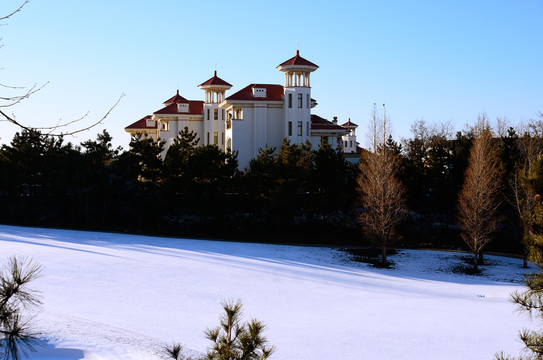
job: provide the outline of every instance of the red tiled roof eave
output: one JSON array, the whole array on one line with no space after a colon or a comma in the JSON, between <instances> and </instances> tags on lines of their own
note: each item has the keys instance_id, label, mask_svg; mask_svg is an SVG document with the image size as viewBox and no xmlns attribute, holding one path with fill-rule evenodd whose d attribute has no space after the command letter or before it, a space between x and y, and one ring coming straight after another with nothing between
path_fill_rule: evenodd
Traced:
<instances>
[{"instance_id":1,"label":"red tiled roof eave","mask_svg":"<svg viewBox=\"0 0 543 360\"><path fill-rule=\"evenodd\" d=\"M299 50L297 50L296 55L277 66L277 68L288 66L303 66L318 68L319 66L305 59L299 55Z\"/></svg>"},{"instance_id":2,"label":"red tiled roof eave","mask_svg":"<svg viewBox=\"0 0 543 360\"><path fill-rule=\"evenodd\" d=\"M152 127L147 126L147 120L149 120L153 117L150 115L148 115L143 118L133 123L126 127L125 126L125 130L140 130L149 129L149 130L158 128L156 122L154 122L154 126Z\"/></svg>"},{"instance_id":3,"label":"red tiled roof eave","mask_svg":"<svg viewBox=\"0 0 543 360\"><path fill-rule=\"evenodd\" d=\"M188 100L181 96L180 97L179 90L177 90L177 94L167 100L163 103L166 106L175 103L184 103L188 102Z\"/></svg>"},{"instance_id":4,"label":"red tiled roof eave","mask_svg":"<svg viewBox=\"0 0 543 360\"><path fill-rule=\"evenodd\" d=\"M204 87L218 86L223 87L232 87L232 85L218 77L216 72L215 70L214 76L208 80L197 86L201 88Z\"/></svg>"},{"instance_id":5,"label":"red tiled roof eave","mask_svg":"<svg viewBox=\"0 0 543 360\"><path fill-rule=\"evenodd\" d=\"M226 98L225 101L283 101L284 88L280 85L272 84L251 84ZM262 88L266 89L266 97L257 97L253 96L253 88Z\"/></svg>"},{"instance_id":6,"label":"red tiled roof eave","mask_svg":"<svg viewBox=\"0 0 543 360\"><path fill-rule=\"evenodd\" d=\"M311 114L311 129L318 130L327 130L340 131L344 133L348 133L347 129L346 129L327 120L315 114Z\"/></svg>"},{"instance_id":7,"label":"red tiled roof eave","mask_svg":"<svg viewBox=\"0 0 543 360\"><path fill-rule=\"evenodd\" d=\"M358 127L358 125L350 121L350 120L349 118L348 122L345 123L340 126L344 127Z\"/></svg>"},{"instance_id":8,"label":"red tiled roof eave","mask_svg":"<svg viewBox=\"0 0 543 360\"><path fill-rule=\"evenodd\" d=\"M331 130L338 131L343 133L347 133L347 130L337 125L331 124L312 124L311 127L312 130Z\"/></svg>"},{"instance_id":9,"label":"red tiled roof eave","mask_svg":"<svg viewBox=\"0 0 543 360\"><path fill-rule=\"evenodd\" d=\"M190 100L181 103L189 103L189 112L179 112L178 109L177 103L171 104L159 110L152 113L158 115L164 114L162 115L171 114L186 114L193 115L202 114L203 110L204 102L199 100Z\"/></svg>"}]
</instances>

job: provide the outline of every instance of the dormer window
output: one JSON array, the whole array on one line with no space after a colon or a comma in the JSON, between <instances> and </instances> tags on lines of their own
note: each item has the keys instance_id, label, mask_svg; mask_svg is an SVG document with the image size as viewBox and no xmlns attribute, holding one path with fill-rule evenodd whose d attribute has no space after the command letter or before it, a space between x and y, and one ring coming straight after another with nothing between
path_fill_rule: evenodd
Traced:
<instances>
[{"instance_id":1,"label":"dormer window","mask_svg":"<svg viewBox=\"0 0 543 360\"><path fill-rule=\"evenodd\" d=\"M154 128L156 124L155 121L156 120L151 119L147 119L146 122L146 127L150 128Z\"/></svg>"},{"instance_id":2,"label":"dormer window","mask_svg":"<svg viewBox=\"0 0 543 360\"><path fill-rule=\"evenodd\" d=\"M177 109L179 113L188 113L189 111L189 104L178 103L177 105Z\"/></svg>"},{"instance_id":3,"label":"dormer window","mask_svg":"<svg viewBox=\"0 0 543 360\"><path fill-rule=\"evenodd\" d=\"M252 92L253 97L264 98L267 96L266 93L266 88L254 88L253 87Z\"/></svg>"}]
</instances>

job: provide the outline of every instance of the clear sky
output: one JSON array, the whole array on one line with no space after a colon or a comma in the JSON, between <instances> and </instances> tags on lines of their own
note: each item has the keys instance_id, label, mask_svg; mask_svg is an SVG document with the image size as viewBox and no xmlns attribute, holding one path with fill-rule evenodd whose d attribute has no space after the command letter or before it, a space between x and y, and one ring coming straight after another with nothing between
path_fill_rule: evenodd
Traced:
<instances>
[{"instance_id":1,"label":"clear sky","mask_svg":"<svg viewBox=\"0 0 543 360\"><path fill-rule=\"evenodd\" d=\"M360 126L358 132L362 144L373 104L386 105L396 139L409 137L411 123L422 118L431 123L451 121L458 131L484 111L492 121L497 117L507 118L513 125L536 117L543 109L543 0L367 1L212 1L33 0L0 27L0 84L17 86L49 83L43 90L14 107L5 109L20 121L33 126L46 126L75 119L89 112L89 116L77 126L82 127L96 121L125 93L123 99L101 126L67 140L77 144L93 138L105 128L111 133L115 144L128 148L129 135L123 131L125 126L161 108L163 101L175 94L177 87L185 98L203 101L203 91L196 87L212 76L216 68L220 77L233 85L227 96L251 83L283 84L284 76L275 66L294 56L299 42L300 55L321 67L311 76L312 96L319 104L312 112L330 120L337 115L341 124L349 118ZM0 122L0 142L9 143L17 128L5 122ZM0 16L8 14L21 4L23 0L1 0ZM12 92L0 87L0 97Z\"/></svg>"}]
</instances>

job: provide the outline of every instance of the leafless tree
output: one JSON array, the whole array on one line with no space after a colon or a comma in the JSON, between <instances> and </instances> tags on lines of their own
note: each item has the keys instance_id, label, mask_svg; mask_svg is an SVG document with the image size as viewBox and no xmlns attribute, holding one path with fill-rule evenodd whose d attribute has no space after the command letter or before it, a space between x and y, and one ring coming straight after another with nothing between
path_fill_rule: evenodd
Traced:
<instances>
[{"instance_id":1,"label":"leafless tree","mask_svg":"<svg viewBox=\"0 0 543 360\"><path fill-rule=\"evenodd\" d=\"M498 223L497 210L500 203L499 196L499 184L498 161L491 142L492 138L485 116L480 116L477 125L474 129L476 134L470 154L469 163L465 175L464 184L459 196L458 205L458 219L462 230L461 234L462 238L474 255L473 262L474 270L478 271L478 257L481 251L492 239L493 234L497 228Z\"/></svg>"},{"instance_id":2,"label":"leafless tree","mask_svg":"<svg viewBox=\"0 0 543 360\"><path fill-rule=\"evenodd\" d=\"M389 125L386 120L386 111L381 121L376 115L374 110L370 127L373 133L372 138L373 149L363 153L360 165L360 174L358 180L360 198L363 211L359 217L365 232L382 251L381 262L384 267L387 261L387 248L397 240L396 228L406 215L406 209L404 199L404 188L396 175L396 165L395 156L391 150L386 147L386 140L389 134Z\"/></svg>"},{"instance_id":3,"label":"leafless tree","mask_svg":"<svg viewBox=\"0 0 543 360\"><path fill-rule=\"evenodd\" d=\"M122 94L110 109L100 118L96 121L88 125L79 128L75 130L64 130L70 126L83 120L88 117L88 112L83 116L77 119L66 122L59 122L50 126L34 127L26 125L22 122L16 119L16 117L13 113L9 114L6 109L15 106L44 88L48 83L40 85L35 84L29 88L21 87L0 83L0 88L16 92L15 95L0 96L0 121L6 121L18 127L22 130L43 132L50 136L59 136L74 135L81 132L86 131L102 123L108 117L111 112L118 104L124 95ZM0 17L0 26L5 25L4 21L9 19L13 16L21 11L30 1L26 0L15 10L9 14Z\"/></svg>"}]
</instances>

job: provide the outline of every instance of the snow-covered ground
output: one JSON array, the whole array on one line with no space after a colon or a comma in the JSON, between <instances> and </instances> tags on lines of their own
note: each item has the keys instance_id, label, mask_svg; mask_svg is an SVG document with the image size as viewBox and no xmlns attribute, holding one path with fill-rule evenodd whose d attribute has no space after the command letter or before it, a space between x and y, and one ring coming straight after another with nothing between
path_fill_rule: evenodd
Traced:
<instances>
[{"instance_id":1,"label":"snow-covered ground","mask_svg":"<svg viewBox=\"0 0 543 360\"><path fill-rule=\"evenodd\" d=\"M519 280L523 272L520 260L488 256L483 276L471 276L454 273L450 270L462 262L463 254L428 251L403 251L390 258L396 262L395 269L376 269L350 260L345 253L335 249L148 237L142 236L0 226L0 263L12 255L36 259L43 267L44 276L34 282L31 287L40 291L43 305L34 322L36 330L49 340L49 346L32 355L31 359L147 359L161 359L164 345L180 340L193 356L203 352L210 343L203 336L204 329L217 326L221 312L220 301L226 299L242 299L246 319L255 317L267 324L266 337L277 349L272 359L280 360L305 359L492 359L495 352L502 350L517 355L522 347L517 334L521 328L539 326L520 315L510 301L510 292L522 290Z\"/></svg>"}]
</instances>

